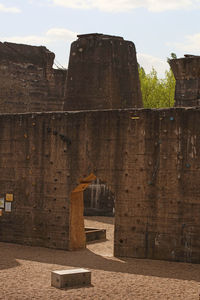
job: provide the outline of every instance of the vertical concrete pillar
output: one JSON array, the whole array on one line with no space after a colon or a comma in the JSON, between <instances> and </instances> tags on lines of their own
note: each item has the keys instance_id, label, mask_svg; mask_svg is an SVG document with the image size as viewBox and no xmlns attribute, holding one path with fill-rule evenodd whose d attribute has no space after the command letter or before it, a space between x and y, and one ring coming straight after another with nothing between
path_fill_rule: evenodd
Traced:
<instances>
[{"instance_id":1,"label":"vertical concrete pillar","mask_svg":"<svg viewBox=\"0 0 200 300\"><path fill-rule=\"evenodd\" d=\"M84 35L78 35L78 39L72 43L68 71L66 97L65 99L64 110L81 110L104 109L114 109L138 107L142 107L142 102L135 46L131 41L125 41L122 37L112 36L101 34L86 34Z\"/></svg>"}]
</instances>

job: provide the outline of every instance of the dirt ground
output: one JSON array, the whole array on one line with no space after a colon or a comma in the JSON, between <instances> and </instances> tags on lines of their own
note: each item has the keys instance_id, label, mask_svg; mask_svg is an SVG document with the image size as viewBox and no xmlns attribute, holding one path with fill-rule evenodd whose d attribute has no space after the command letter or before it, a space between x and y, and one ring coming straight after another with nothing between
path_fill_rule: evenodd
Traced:
<instances>
[{"instance_id":1,"label":"dirt ground","mask_svg":"<svg viewBox=\"0 0 200 300\"><path fill-rule=\"evenodd\" d=\"M163 300L167 299L188 300L199 300L200 288L200 265L181 263L176 263L161 261L130 259L117 259L112 256L113 250L113 219L104 217L87 217L85 221L85 226L107 229L107 241L99 243L92 243L83 251L72 252L33 247L4 243L0 243L0 299L16 299L20 300L27 299L42 299L59 300L64 299L73 300L93 299L102 300L132 300L145 299L152 300L156 299ZM73 267L81 267L90 269L92 272L92 285L88 287L68 289L57 289L50 286L51 270L61 270Z\"/></svg>"}]
</instances>

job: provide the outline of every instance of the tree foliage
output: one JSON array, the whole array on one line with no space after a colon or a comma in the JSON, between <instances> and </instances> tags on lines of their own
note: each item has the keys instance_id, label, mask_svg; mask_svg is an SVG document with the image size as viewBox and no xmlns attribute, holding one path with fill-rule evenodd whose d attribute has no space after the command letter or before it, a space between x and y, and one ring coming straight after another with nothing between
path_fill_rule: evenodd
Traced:
<instances>
[{"instance_id":1,"label":"tree foliage","mask_svg":"<svg viewBox=\"0 0 200 300\"><path fill-rule=\"evenodd\" d=\"M152 108L173 107L174 105L175 81L175 79L173 74L171 70L165 72L165 77L162 79L158 78L157 72L153 67L149 74L146 74L143 68L139 66L139 74L141 86L143 104L144 108Z\"/></svg>"}]
</instances>

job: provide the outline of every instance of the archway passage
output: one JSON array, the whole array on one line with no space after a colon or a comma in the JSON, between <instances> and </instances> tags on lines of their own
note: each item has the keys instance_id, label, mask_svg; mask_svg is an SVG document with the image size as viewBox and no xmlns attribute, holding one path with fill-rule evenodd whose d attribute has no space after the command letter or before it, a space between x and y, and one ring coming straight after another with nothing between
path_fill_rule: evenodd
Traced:
<instances>
[{"instance_id":1,"label":"archway passage","mask_svg":"<svg viewBox=\"0 0 200 300\"><path fill-rule=\"evenodd\" d=\"M69 250L77 250L85 248L86 244L85 230L84 227L84 213L83 215L84 209L83 192L89 185L92 182L97 178L94 174L90 174L89 176L80 180L80 184L71 192L70 199L70 212L69 233Z\"/></svg>"},{"instance_id":2,"label":"archway passage","mask_svg":"<svg viewBox=\"0 0 200 300\"><path fill-rule=\"evenodd\" d=\"M92 173L88 177L80 179L80 184L71 192L70 201L70 213L69 236L69 250L77 250L82 249L86 247L86 236L85 232L88 230L92 230L94 228L89 228L85 229L84 222L84 216L105 216L109 217L114 216L114 194L110 191L108 187L105 183L101 181Z\"/></svg>"},{"instance_id":3,"label":"archway passage","mask_svg":"<svg viewBox=\"0 0 200 300\"><path fill-rule=\"evenodd\" d=\"M101 181L100 179L96 178L95 180L90 183L83 193L84 207L84 216L107 216L111 217L114 216L114 195L105 182Z\"/></svg>"}]
</instances>

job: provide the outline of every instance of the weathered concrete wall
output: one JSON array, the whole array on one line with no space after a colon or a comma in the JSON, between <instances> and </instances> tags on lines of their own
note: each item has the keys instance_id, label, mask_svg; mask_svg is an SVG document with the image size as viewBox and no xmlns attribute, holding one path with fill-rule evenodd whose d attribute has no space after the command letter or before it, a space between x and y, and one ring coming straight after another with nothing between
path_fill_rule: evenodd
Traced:
<instances>
[{"instance_id":1,"label":"weathered concrete wall","mask_svg":"<svg viewBox=\"0 0 200 300\"><path fill-rule=\"evenodd\" d=\"M85 35L79 35L78 40L72 43L71 48L68 72L66 95L64 107L64 110L77 110L100 109L112 109L125 108L142 107L142 102L135 46L132 42L126 41L120 37L98 34L89 34Z\"/></svg>"},{"instance_id":2,"label":"weathered concrete wall","mask_svg":"<svg viewBox=\"0 0 200 300\"><path fill-rule=\"evenodd\" d=\"M55 55L46 48L10 43L4 42L6 43L0 43L0 112L3 113L29 112L36 111L59 111L63 110L66 76L66 70L57 70L52 68Z\"/></svg>"},{"instance_id":3,"label":"weathered concrete wall","mask_svg":"<svg viewBox=\"0 0 200 300\"><path fill-rule=\"evenodd\" d=\"M199 243L198 237L200 228L199 217L200 195L199 182L200 142L198 138L200 129L199 122L200 110L170 109L172 110L154 110L135 112L141 118L132 122L126 118L128 135L127 143L123 143L123 171L121 179L121 185L125 187L116 198L115 255L141 258L162 259L192 262L200 262Z\"/></svg>"},{"instance_id":4,"label":"weathered concrete wall","mask_svg":"<svg viewBox=\"0 0 200 300\"><path fill-rule=\"evenodd\" d=\"M111 36L99 34L78 35L78 40L72 43L70 56L68 76L66 70L56 70L52 68L55 55L46 48L10 43L0 43L0 113L15 113L43 111L62 111L64 105L64 110L112 109L123 108L142 107L142 102L135 47L133 43L125 40L120 37Z\"/></svg>"},{"instance_id":5,"label":"weathered concrete wall","mask_svg":"<svg viewBox=\"0 0 200 300\"><path fill-rule=\"evenodd\" d=\"M186 55L185 54L185 58L175 59L170 60L170 65L176 79L175 98L175 106L183 107L187 107L200 106L200 56Z\"/></svg>"},{"instance_id":6,"label":"weathered concrete wall","mask_svg":"<svg viewBox=\"0 0 200 300\"><path fill-rule=\"evenodd\" d=\"M69 174L68 166L63 164L66 155L67 144L59 134L63 133L62 124L54 126L54 115L2 115L0 119L1 132L0 133L0 187L1 199L7 193L13 194L14 198L12 205L12 212L5 212L0 222L0 237L1 241L15 242L20 243L66 249L68 245L68 234L69 210L67 198L68 192L68 185L66 185L66 179ZM58 133L53 130L55 126Z\"/></svg>"},{"instance_id":7,"label":"weathered concrete wall","mask_svg":"<svg viewBox=\"0 0 200 300\"><path fill-rule=\"evenodd\" d=\"M105 182L116 197L115 256L174 260L200 263L200 249L199 245L200 223L200 190L199 185L200 167L200 142L198 138L200 133L200 109L178 109L148 110L141 109L135 110L117 110L62 113L54 113L11 115L0 115L0 183L1 197L5 197L5 193L14 194L11 213L3 211L3 215L0 219L0 240L5 241L22 243L67 249L69 245L69 194L78 184L80 178L93 172L97 177Z\"/></svg>"}]
</instances>

